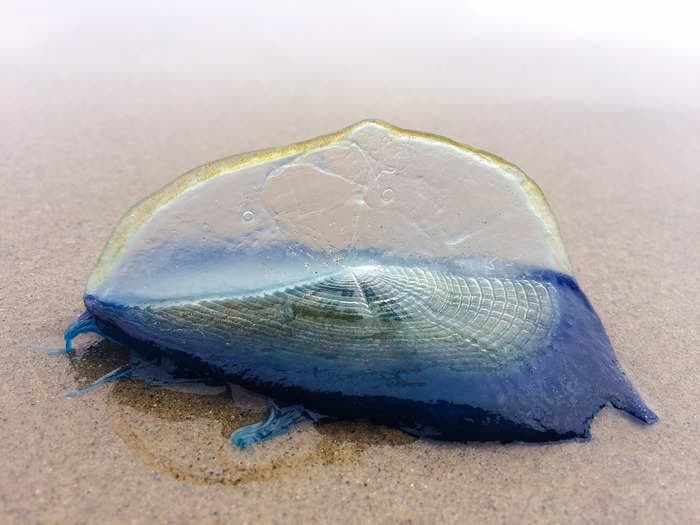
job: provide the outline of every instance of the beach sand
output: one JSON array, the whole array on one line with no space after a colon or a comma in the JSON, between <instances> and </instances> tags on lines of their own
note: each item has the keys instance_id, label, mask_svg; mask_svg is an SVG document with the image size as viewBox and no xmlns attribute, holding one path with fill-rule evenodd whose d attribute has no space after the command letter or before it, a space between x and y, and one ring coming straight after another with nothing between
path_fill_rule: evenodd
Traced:
<instances>
[{"instance_id":1,"label":"beach sand","mask_svg":"<svg viewBox=\"0 0 700 525\"><path fill-rule=\"evenodd\" d=\"M55 13L6 8L1 19L0 158L0 519L4 523L297 522L700 523L699 321L700 67L696 56L649 47L568 39L540 40L503 29L467 31L446 12L398 28L355 12L345 21L329 12L312 20L237 12L226 18L205 11L135 12L117 7L101 12L88 5ZM81 336L76 357L52 356L34 347L60 347L64 328L82 311L81 297L85 281L115 223L130 206L192 167L235 153L281 145L331 132L367 117L438 134L494 152L522 167L543 189L559 221L576 276L603 321L623 368L660 420L647 427L608 407L594 419L591 440L537 446L432 442L359 421L307 426L247 451L233 450L226 437L232 429L262 413L259 399L233 405L229 389L171 391L128 380L73 399L64 395L124 361L125 350Z\"/></svg>"}]
</instances>

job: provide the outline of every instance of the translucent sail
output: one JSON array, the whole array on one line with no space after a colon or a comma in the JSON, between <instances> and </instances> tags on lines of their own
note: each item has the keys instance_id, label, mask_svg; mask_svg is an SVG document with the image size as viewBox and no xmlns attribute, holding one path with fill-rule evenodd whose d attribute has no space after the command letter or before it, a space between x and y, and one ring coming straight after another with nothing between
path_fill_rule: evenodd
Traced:
<instances>
[{"instance_id":1,"label":"translucent sail","mask_svg":"<svg viewBox=\"0 0 700 525\"><path fill-rule=\"evenodd\" d=\"M412 259L481 257L568 272L570 268L555 222L540 189L518 168L489 154L439 138L403 130L375 121L364 121L337 134L280 149L234 157L197 168L131 210L117 228L89 282L87 293L113 300L132 303L200 297L220 293L235 294L274 287L332 272L360 253L357 263L372 262L368 252L376 251L386 256ZM280 260L263 261L249 254L282 245L300 247Z\"/></svg>"}]
</instances>

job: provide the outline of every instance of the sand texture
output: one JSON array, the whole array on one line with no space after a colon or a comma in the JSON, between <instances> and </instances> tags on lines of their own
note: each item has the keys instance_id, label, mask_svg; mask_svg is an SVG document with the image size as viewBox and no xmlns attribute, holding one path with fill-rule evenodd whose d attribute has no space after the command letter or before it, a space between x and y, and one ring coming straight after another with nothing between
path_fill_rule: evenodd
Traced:
<instances>
[{"instance_id":1,"label":"sand texture","mask_svg":"<svg viewBox=\"0 0 700 525\"><path fill-rule=\"evenodd\" d=\"M346 522L479 523L700 523L700 354L698 347L700 242L700 69L698 56L617 42L599 43L567 37L530 38L509 28L469 24L468 16L438 10L425 18L419 12L398 26L355 10L343 18L329 7L316 17L291 10L278 18L271 7L220 14L202 7L164 13L112 6L31 11L18 5L0 11L0 397L0 523L164 523L168 522L303 523ZM232 429L261 415L261 400L224 388L169 390L128 380L73 399L63 395L125 361L125 350L81 335L75 357L53 356L32 347L60 347L64 328L82 311L81 297L87 277L115 223L130 206L194 166L235 153L281 145L327 133L372 116L406 128L434 132L493 152L521 166L543 189L559 222L576 276L606 326L623 368L660 420L649 428L608 407L593 422L591 440L542 446L436 443L361 422L304 425L286 436L247 451L233 450L226 439Z\"/></svg>"}]
</instances>

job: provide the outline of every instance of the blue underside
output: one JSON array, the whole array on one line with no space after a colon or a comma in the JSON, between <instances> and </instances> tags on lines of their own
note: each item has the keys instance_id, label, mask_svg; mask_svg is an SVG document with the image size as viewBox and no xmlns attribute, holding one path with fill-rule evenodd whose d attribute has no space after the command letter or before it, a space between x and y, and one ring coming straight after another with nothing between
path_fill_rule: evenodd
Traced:
<instances>
[{"instance_id":1,"label":"blue underside","mask_svg":"<svg viewBox=\"0 0 700 525\"><path fill-rule=\"evenodd\" d=\"M339 366L333 359L316 357L308 362L297 355L287 356L272 352L247 352L255 343L242 340L234 348L200 331L177 330L173 327L145 326L129 307L101 302L91 295L84 298L89 315L81 317L81 326L89 324L104 335L150 356L166 355L182 366L201 375L233 381L284 403L300 404L316 412L339 418L364 418L397 427L414 434L452 440L547 441L588 436L591 419L605 405L610 403L647 423L657 418L643 403L620 369L600 320L573 278L556 272L544 270L527 272L528 278L550 283L557 288L559 319L546 346L503 368L459 373L448 366L425 363L396 364L392 370L378 369L371 363L359 363L351 369Z\"/></svg>"}]
</instances>

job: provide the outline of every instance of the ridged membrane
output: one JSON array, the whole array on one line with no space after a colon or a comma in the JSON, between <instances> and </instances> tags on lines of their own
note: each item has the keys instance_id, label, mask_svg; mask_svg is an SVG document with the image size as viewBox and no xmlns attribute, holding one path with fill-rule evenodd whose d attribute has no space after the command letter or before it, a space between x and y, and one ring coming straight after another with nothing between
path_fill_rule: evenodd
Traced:
<instances>
[{"instance_id":1,"label":"ridged membrane","mask_svg":"<svg viewBox=\"0 0 700 525\"><path fill-rule=\"evenodd\" d=\"M523 278L469 277L418 267L372 265L346 268L334 275L286 288L246 296L213 298L184 303L146 305L138 308L160 326L175 326L185 329L199 328L232 345L244 339L259 349L329 357L337 361L419 359L426 363L438 361L459 368L497 366L522 356L524 352L541 347L556 317L554 302L556 290L551 285Z\"/></svg>"}]
</instances>

